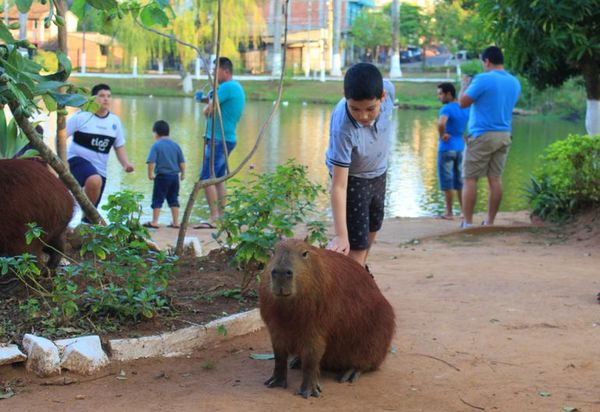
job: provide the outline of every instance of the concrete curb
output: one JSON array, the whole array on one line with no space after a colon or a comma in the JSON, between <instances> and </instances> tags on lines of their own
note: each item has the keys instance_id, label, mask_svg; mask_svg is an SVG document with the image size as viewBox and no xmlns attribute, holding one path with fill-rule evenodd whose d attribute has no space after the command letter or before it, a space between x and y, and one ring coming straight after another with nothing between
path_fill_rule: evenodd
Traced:
<instances>
[{"instance_id":1,"label":"concrete curb","mask_svg":"<svg viewBox=\"0 0 600 412\"><path fill-rule=\"evenodd\" d=\"M195 349L211 347L234 337L243 335L260 330L264 326L258 308L249 311L218 319L205 325L192 326L172 332L163 333L159 335L128 339L114 339L109 341L110 361L128 361L142 358L179 356L191 353Z\"/></svg>"}]
</instances>

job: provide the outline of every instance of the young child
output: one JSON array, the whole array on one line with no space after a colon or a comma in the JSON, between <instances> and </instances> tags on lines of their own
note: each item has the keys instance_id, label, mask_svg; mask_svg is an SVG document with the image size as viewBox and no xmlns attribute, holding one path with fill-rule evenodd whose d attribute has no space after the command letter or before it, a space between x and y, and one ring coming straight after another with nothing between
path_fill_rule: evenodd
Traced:
<instances>
[{"instance_id":1,"label":"young child","mask_svg":"<svg viewBox=\"0 0 600 412\"><path fill-rule=\"evenodd\" d=\"M179 180L184 180L185 174L185 160L180 146L169 138L169 126L167 122L160 120L155 122L152 129L154 138L156 141L151 148L146 162L148 165L148 178L154 181L151 207L153 210L152 222L145 222L144 227L159 229L158 220L161 208L166 198L168 204L171 209L172 222L167 226L173 228L179 228L178 218L179 208L179 203L178 199L179 191Z\"/></svg>"},{"instance_id":2,"label":"young child","mask_svg":"<svg viewBox=\"0 0 600 412\"><path fill-rule=\"evenodd\" d=\"M349 256L364 266L371 246L383 223L386 179L386 174L393 130L392 113L395 97L394 86L388 81L384 82L381 73L374 65L367 63L359 63L351 67L347 72L344 79L344 97L336 106L331 116L329 145L326 154L326 164L332 177L331 194L331 203L335 232L335 236L330 242L327 248Z\"/></svg>"}]
</instances>

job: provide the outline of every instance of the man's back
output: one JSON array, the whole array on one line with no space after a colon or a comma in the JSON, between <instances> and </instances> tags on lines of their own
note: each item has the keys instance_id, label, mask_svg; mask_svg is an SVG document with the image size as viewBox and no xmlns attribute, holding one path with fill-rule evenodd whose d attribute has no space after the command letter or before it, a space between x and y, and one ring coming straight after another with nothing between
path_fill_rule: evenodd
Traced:
<instances>
[{"instance_id":1,"label":"man's back","mask_svg":"<svg viewBox=\"0 0 600 412\"><path fill-rule=\"evenodd\" d=\"M512 127L512 111L518 100L521 90L521 86L516 78L504 70L491 70L491 71L477 75L467 90L466 93L474 102L471 108L468 127L469 134L476 137L488 131L511 131Z\"/></svg>"}]
</instances>

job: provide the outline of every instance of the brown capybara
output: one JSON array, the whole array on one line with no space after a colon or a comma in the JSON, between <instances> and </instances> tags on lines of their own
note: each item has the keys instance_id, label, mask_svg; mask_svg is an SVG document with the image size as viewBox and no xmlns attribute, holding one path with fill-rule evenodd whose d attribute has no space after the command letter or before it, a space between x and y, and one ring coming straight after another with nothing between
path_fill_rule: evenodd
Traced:
<instances>
[{"instance_id":1,"label":"brown capybara","mask_svg":"<svg viewBox=\"0 0 600 412\"><path fill-rule=\"evenodd\" d=\"M284 240L276 246L274 254L261 276L259 291L261 315L269 331L275 357L275 365L272 377L264 383L269 387L287 387L287 360L289 355L297 355L302 371L302 383L297 393L305 398L320 395L319 377L321 368L339 372L341 382L357 380L360 373L377 369L387 355L395 329L395 317L392 307L382 294L370 274L359 264L352 259L339 253L314 247L301 240Z\"/></svg>"},{"instance_id":2,"label":"brown capybara","mask_svg":"<svg viewBox=\"0 0 600 412\"><path fill-rule=\"evenodd\" d=\"M28 230L27 224L35 222L45 232L41 238L45 243L59 251L63 252L63 240L62 235L73 214L74 206L74 199L63 183L40 161L30 160L10 159L12 160L0 160L0 256L14 256L27 252L36 255L39 259L43 251L50 255L46 265L50 268L55 268L60 261L60 254L36 240L27 246L25 238L25 234Z\"/></svg>"}]
</instances>

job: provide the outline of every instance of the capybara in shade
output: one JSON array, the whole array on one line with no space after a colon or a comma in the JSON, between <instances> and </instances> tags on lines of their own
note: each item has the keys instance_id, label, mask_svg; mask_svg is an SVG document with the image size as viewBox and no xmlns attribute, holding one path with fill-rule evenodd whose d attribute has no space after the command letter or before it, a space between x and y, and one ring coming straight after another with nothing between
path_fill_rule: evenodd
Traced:
<instances>
[{"instance_id":1,"label":"capybara in shade","mask_svg":"<svg viewBox=\"0 0 600 412\"><path fill-rule=\"evenodd\" d=\"M352 259L339 253L314 247L301 240L284 240L277 245L272 258L262 273L259 290L260 313L269 331L275 357L274 374L264 384L270 387L287 387L287 360L289 355L297 355L302 369L302 383L297 393L305 398L312 396L319 397L321 389L319 383L320 368L339 372L341 382L357 380L360 373L377 369L383 361L389 351L395 328L395 317L392 307L382 294L371 276L362 266Z\"/></svg>"},{"instance_id":2,"label":"capybara in shade","mask_svg":"<svg viewBox=\"0 0 600 412\"><path fill-rule=\"evenodd\" d=\"M43 251L50 255L46 265L50 268L55 268L60 261L60 254L50 248L45 247L37 239L27 246L24 234L28 231L27 224L35 222L45 233L40 238L49 245L62 252L64 243L62 235L73 214L74 206L74 199L63 183L50 171L44 163L36 160L25 160L13 159L0 161L0 255L11 256L22 254L28 252L36 255L39 259Z\"/></svg>"}]
</instances>

